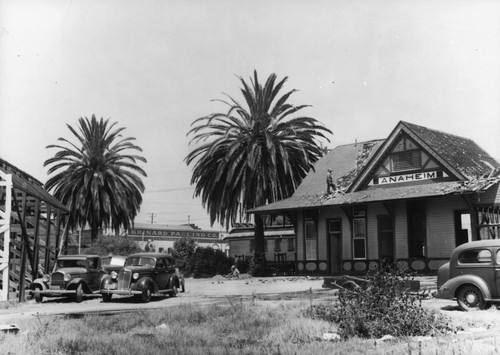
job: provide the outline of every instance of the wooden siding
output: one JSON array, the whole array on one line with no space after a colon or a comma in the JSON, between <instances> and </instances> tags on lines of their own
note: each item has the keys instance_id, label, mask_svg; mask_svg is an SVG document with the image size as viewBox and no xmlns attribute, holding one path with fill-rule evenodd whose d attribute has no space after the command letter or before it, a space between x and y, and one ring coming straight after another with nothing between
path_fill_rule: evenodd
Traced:
<instances>
[{"instance_id":1,"label":"wooden siding","mask_svg":"<svg viewBox=\"0 0 500 355\"><path fill-rule=\"evenodd\" d=\"M401 259L408 258L408 243L407 218L407 214L406 201L397 201L394 205L394 215L395 221L394 225L395 245L395 255L396 259Z\"/></svg>"},{"instance_id":2,"label":"wooden siding","mask_svg":"<svg viewBox=\"0 0 500 355\"><path fill-rule=\"evenodd\" d=\"M496 184L489 189L485 192L480 194L481 195L475 195L479 197L475 199L475 203L478 204L500 204L500 184Z\"/></svg>"},{"instance_id":3,"label":"wooden siding","mask_svg":"<svg viewBox=\"0 0 500 355\"><path fill-rule=\"evenodd\" d=\"M448 258L455 247L455 220L454 211L459 210L468 209L467 205L463 199L459 196L450 196L441 198L431 199L426 201L426 213L427 235L427 257L432 258Z\"/></svg>"},{"instance_id":4,"label":"wooden siding","mask_svg":"<svg viewBox=\"0 0 500 355\"><path fill-rule=\"evenodd\" d=\"M330 208L323 210L321 214L321 222L324 226L321 232L319 232L324 234L320 236L320 242L318 246L320 250L319 259L327 259L328 255L328 228L327 221L331 219L341 219L342 223L342 242L341 240L342 248L342 259L352 259L351 248L352 244L350 223L349 220L340 207L330 207Z\"/></svg>"},{"instance_id":5,"label":"wooden siding","mask_svg":"<svg viewBox=\"0 0 500 355\"><path fill-rule=\"evenodd\" d=\"M378 259L378 215L388 215L387 211L381 203L376 203L374 204L369 204L367 207L367 259Z\"/></svg>"},{"instance_id":6,"label":"wooden siding","mask_svg":"<svg viewBox=\"0 0 500 355\"><path fill-rule=\"evenodd\" d=\"M237 255L250 255L250 241L248 240L238 240L236 241L231 241L229 242L230 246L229 251L229 256L234 258Z\"/></svg>"}]
</instances>

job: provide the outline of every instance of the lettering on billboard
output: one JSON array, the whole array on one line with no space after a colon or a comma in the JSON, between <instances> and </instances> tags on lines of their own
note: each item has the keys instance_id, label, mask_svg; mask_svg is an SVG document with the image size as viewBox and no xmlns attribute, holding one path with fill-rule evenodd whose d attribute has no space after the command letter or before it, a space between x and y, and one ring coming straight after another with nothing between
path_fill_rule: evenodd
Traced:
<instances>
[{"instance_id":1,"label":"lettering on billboard","mask_svg":"<svg viewBox=\"0 0 500 355\"><path fill-rule=\"evenodd\" d=\"M219 239L219 233L215 232L205 231L198 231L176 230L168 230L136 228L129 229L128 236L161 237L178 237L176 238L189 237L199 239L199 238L208 239Z\"/></svg>"}]
</instances>

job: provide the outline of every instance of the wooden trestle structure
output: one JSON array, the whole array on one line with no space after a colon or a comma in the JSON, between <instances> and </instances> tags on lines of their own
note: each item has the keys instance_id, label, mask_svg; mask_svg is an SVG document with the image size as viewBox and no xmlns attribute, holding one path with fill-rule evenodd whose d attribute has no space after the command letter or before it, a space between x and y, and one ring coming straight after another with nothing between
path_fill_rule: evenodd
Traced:
<instances>
[{"instance_id":1,"label":"wooden trestle structure","mask_svg":"<svg viewBox=\"0 0 500 355\"><path fill-rule=\"evenodd\" d=\"M17 297L20 302L25 300L25 291L29 290L31 281L46 271L49 272L62 248L62 242L67 243L67 231L64 227L64 218L68 211L66 207L43 188L43 184L31 176L0 158L0 272L2 276L0 280L0 301L5 301Z\"/></svg>"}]
</instances>

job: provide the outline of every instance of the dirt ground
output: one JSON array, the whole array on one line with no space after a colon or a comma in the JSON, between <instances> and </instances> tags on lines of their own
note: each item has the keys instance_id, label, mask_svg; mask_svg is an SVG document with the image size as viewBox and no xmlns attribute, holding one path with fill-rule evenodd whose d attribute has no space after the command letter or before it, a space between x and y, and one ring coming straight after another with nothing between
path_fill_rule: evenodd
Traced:
<instances>
[{"instance_id":1,"label":"dirt ground","mask_svg":"<svg viewBox=\"0 0 500 355\"><path fill-rule=\"evenodd\" d=\"M305 299L315 303L330 299L334 299L337 291L323 288L323 277L281 277L253 278L244 274L238 279L229 279L219 276L209 279L186 279L186 291L173 298L167 297L157 297L147 304L138 303L130 297L117 297L108 303L102 302L102 298L97 295L87 296L82 303L76 303L64 298L45 298L43 302L38 305L33 299L22 303L12 302L0 306L0 325L15 323L21 317L29 317L56 314L81 314L97 312L101 313L118 312L136 309L148 309L169 307L189 303L208 304L216 302L231 302L235 299L252 299L275 301L284 301L296 299ZM496 308L484 311L470 312L464 312L459 309L455 301L449 300L439 300L429 296L422 300L423 307L435 310L449 317L456 324L461 324L465 330L487 330L500 334L500 312ZM421 289L426 290L428 296L435 288L435 278L421 278Z\"/></svg>"}]
</instances>

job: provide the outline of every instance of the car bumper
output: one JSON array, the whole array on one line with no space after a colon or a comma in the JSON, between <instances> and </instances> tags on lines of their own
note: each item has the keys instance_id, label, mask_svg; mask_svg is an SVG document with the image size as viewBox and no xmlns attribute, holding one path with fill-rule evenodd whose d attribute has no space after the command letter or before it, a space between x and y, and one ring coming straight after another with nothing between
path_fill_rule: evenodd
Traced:
<instances>
[{"instance_id":1,"label":"car bumper","mask_svg":"<svg viewBox=\"0 0 500 355\"><path fill-rule=\"evenodd\" d=\"M76 290L56 290L46 289L48 290L32 291L31 292L33 295L38 293L43 296L58 296L68 294L76 294Z\"/></svg>"},{"instance_id":2,"label":"car bumper","mask_svg":"<svg viewBox=\"0 0 500 355\"><path fill-rule=\"evenodd\" d=\"M118 289L110 287L110 288L101 289L100 292L102 294L108 294L127 295L138 295L142 294L142 291L126 289Z\"/></svg>"}]
</instances>

